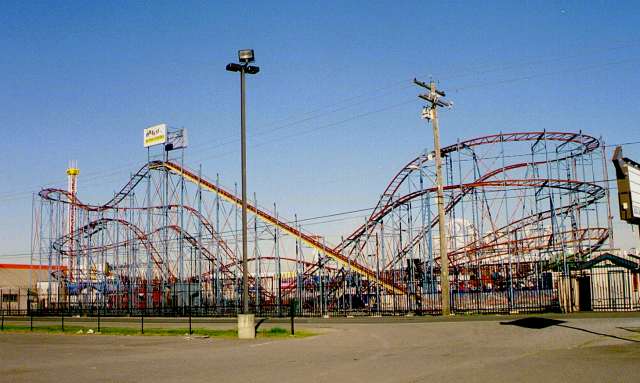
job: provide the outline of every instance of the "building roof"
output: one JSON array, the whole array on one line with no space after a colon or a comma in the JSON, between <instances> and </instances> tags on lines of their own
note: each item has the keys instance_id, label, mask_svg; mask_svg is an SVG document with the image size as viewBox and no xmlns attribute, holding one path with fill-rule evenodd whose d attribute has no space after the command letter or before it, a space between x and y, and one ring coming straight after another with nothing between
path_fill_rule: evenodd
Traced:
<instances>
[{"instance_id":1,"label":"building roof","mask_svg":"<svg viewBox=\"0 0 640 383\"><path fill-rule=\"evenodd\" d=\"M614 255L610 253L605 253L585 262L579 264L578 267L580 269L587 269L591 268L597 264L607 261L612 263L617 266L625 268L631 270L639 270L640 266L639 264L630 260L619 257Z\"/></svg>"},{"instance_id":2,"label":"building roof","mask_svg":"<svg viewBox=\"0 0 640 383\"><path fill-rule=\"evenodd\" d=\"M47 281L49 278L49 271L57 271L67 269L63 266L54 266L50 267L46 265L7 264L0 264L0 289L24 288L35 287L38 281Z\"/></svg>"},{"instance_id":3,"label":"building roof","mask_svg":"<svg viewBox=\"0 0 640 383\"><path fill-rule=\"evenodd\" d=\"M0 263L0 269L4 269L27 270L64 270L67 268L64 266L56 266L42 265L20 264L12 264Z\"/></svg>"}]
</instances>

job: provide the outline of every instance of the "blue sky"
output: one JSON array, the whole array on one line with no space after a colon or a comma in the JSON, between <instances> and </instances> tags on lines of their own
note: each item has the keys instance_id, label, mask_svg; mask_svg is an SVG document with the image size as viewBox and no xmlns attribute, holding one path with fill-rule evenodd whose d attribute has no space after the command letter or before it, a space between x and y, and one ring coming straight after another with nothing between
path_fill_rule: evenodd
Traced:
<instances>
[{"instance_id":1,"label":"blue sky","mask_svg":"<svg viewBox=\"0 0 640 383\"><path fill-rule=\"evenodd\" d=\"M307 217L372 206L396 170L431 143L431 134L419 116L420 107L411 78L437 79L455 102L455 109L442 113L442 144L500 131L553 130L579 131L604 138L609 143L639 141L640 129L637 120L640 107L640 5L634 1L427 2L318 1L264 2L40 2L4 1L0 3L0 123L5 145L0 154L0 245L1 261L26 261L10 255L29 251L31 195L45 185L64 184L68 160L77 159L81 172L79 191L83 200L100 202L121 186L146 158L141 143L142 128L160 122L189 129L191 145L186 160L192 166L202 163L205 175L221 174L224 185L239 181L238 104L238 79L223 69L240 48L254 47L261 72L248 81L250 188L266 206L276 201L283 215ZM620 235L631 247L638 236L619 224ZM640 159L640 145L625 146L625 156Z\"/></svg>"}]
</instances>

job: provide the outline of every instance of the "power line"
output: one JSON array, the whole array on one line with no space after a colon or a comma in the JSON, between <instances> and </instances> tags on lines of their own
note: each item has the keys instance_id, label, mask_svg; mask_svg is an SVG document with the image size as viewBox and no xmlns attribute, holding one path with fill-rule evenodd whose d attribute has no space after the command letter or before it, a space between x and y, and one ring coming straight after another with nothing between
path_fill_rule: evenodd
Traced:
<instances>
[{"instance_id":1,"label":"power line","mask_svg":"<svg viewBox=\"0 0 640 383\"><path fill-rule=\"evenodd\" d=\"M341 100L302 114L305 117L268 130L255 132L253 136L260 136L290 127L317 118L353 107L383 95L371 95L377 92L386 91L399 87L410 89L409 78L401 81L395 82L388 86L378 88ZM554 57L540 56L527 61L491 67L483 70L481 65L463 70L457 75L443 78L447 80L464 77L467 72L475 75L524 67L582 57L592 54L600 54L605 51L610 51L628 48L640 44L640 40L632 40L621 44L590 50L584 53L565 55ZM636 61L637 60L624 60L613 62L580 68L518 77L510 79L477 84L454 88L454 92L479 87L484 87L515 82L540 77L579 71L591 70L613 65ZM334 123L328 125L340 124L358 118L382 111L392 109L394 106L363 114ZM235 136L229 136L226 142L224 137L215 139L218 143L222 138L223 142L213 146L213 148L227 145L239 141ZM87 175L98 177L105 172L95 172ZM129 169L131 162L117 169ZM63 183L50 182L44 185L63 185ZM0 193L0 196L8 194L15 194L15 192ZM236 152L234 151L215 157L220 157ZM319 113L330 108L334 108L327 112ZM106 174L114 174L119 171L112 171ZM355 100L359 101L354 104L348 103ZM211 146L207 145L206 150L211 150ZM298 133L285 138L298 136ZM192 153L200 151L195 149ZM338 104L342 107L335 108ZM191 145L196 148L199 145ZM274 141L270 140L264 144ZM319 128L312 131L323 129Z\"/></svg>"},{"instance_id":2,"label":"power line","mask_svg":"<svg viewBox=\"0 0 640 383\"><path fill-rule=\"evenodd\" d=\"M489 86L501 85L506 84L543 77L552 76L560 74L583 72L612 66L638 62L638 59L630 59L626 60L623 60L594 65L578 68L572 68L564 70L521 76L508 79L474 84L453 88L452 91L456 92L476 88L485 88Z\"/></svg>"},{"instance_id":3,"label":"power line","mask_svg":"<svg viewBox=\"0 0 640 383\"><path fill-rule=\"evenodd\" d=\"M26 191L24 192L17 192L10 194L7 196L3 196L0 193L0 202L13 200L30 198L36 192L32 191ZM640 141L626 141L628 142L623 142L603 145L603 147L608 148L619 146L629 146L636 145L640 144ZM521 154L505 155L504 158L518 158L529 157L532 155L530 154ZM101 184L110 183L111 179L103 179L101 183L96 183L90 184L93 186ZM495 156L491 157L483 157L482 160L498 159L503 157L501 156ZM470 159L461 159L461 161L473 161ZM228 186L226 186L227 189L230 190ZM82 182L86 181L84 178ZM264 143L260 145L267 144Z\"/></svg>"},{"instance_id":4,"label":"power line","mask_svg":"<svg viewBox=\"0 0 640 383\"><path fill-rule=\"evenodd\" d=\"M295 220L281 221L287 224L291 224L303 222L310 222L305 227L329 223L340 222L348 220L368 218L368 215L359 215L359 216L328 220L317 222L312 222L321 219L331 218L374 210L375 207L364 208L332 213ZM482 201L501 201L505 199L520 199L524 197L533 197L534 193L529 195L513 195L505 197L484 197ZM224 240L235 239L235 235L240 231L230 229L216 233ZM486 193L502 193L506 191L522 191L522 188L505 188L497 190L482 190ZM32 252L23 252L21 253L12 253L0 254L0 257L9 257L30 256ZM600 183L608 183L616 181L616 179L603 179L599 180L587 181L595 184ZM273 226L269 224L263 223L256 227L261 230ZM161 244L165 242L164 240L150 241L155 244ZM617 186L609 186L608 190L617 190ZM410 209L417 210L421 208L416 204ZM205 236L204 240L212 240L215 238ZM42 252L34 252L36 254L42 255ZM411 204L410 201L404 204Z\"/></svg>"}]
</instances>

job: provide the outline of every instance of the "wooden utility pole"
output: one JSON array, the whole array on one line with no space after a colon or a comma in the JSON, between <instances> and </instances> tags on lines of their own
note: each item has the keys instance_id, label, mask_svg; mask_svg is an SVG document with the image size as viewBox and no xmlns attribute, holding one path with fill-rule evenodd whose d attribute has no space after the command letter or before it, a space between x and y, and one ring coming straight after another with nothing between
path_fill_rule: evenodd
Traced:
<instances>
[{"instance_id":1,"label":"wooden utility pole","mask_svg":"<svg viewBox=\"0 0 640 383\"><path fill-rule=\"evenodd\" d=\"M442 316L451 315L450 302L449 263L447 245L447 232L445 219L444 196L443 188L442 165L437 107L452 107L452 102L442 99L446 96L444 91L437 90L435 82L432 81L428 84L414 79L415 84L429 90L429 94L422 94L418 96L431 104L423 110L423 118L431 121L433 130L434 142L434 150L436 167L437 200L438 216L439 238L440 270L441 299L442 303Z\"/></svg>"}]
</instances>

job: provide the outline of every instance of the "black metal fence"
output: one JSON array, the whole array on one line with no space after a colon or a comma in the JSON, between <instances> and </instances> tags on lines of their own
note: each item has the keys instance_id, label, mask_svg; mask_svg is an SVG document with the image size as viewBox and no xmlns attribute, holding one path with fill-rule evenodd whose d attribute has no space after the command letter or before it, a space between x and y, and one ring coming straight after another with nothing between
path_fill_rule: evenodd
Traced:
<instances>
[{"instance_id":1,"label":"black metal fence","mask_svg":"<svg viewBox=\"0 0 640 383\"><path fill-rule=\"evenodd\" d=\"M639 273L621 268L597 268L572 272L570 277L550 272L514 272L510 275L506 269L497 267L463 273L452 273L450 303L452 312L462 314L521 313L578 310L621 311L640 310ZM83 283L67 284L60 282L39 285L37 289L0 289L0 308L3 315L158 316L235 316L241 309L239 280L222 280L207 283L195 281L168 283L131 283L116 285L105 283ZM428 278L424 276L407 281L407 274L396 276L406 291L402 294L390 294L373 282L352 273L339 278L324 276L302 276L286 280L264 279L258 284L253 282L250 292L250 311L260 316L281 317L289 315L290 304L295 301L295 316L420 315L437 315L441 313L441 298L438 277Z\"/></svg>"},{"instance_id":2,"label":"black metal fence","mask_svg":"<svg viewBox=\"0 0 640 383\"><path fill-rule=\"evenodd\" d=\"M62 288L60 293L54 297L43 295L42 291L26 289L0 289L0 307L5 315L128 316L235 316L241 308L240 300L227 298L216 300L200 291L184 291L181 287L167 286L164 295L138 286L132 286L133 295L126 292L113 292L99 293L89 287L86 293L70 294ZM424 292L417 286L410 293L391 295L371 284L364 283L360 288L345 285L336 287L329 284L287 292L278 299L264 296L256 302L255 294L251 296L250 311L260 316L281 317L289 315L290 304L295 301L296 316L309 316L406 315L438 315L441 311L441 294L437 292ZM558 311L557 294L553 288L537 289L519 289L497 288L482 290L464 290L453 287L450 298L452 313L498 313Z\"/></svg>"}]
</instances>

